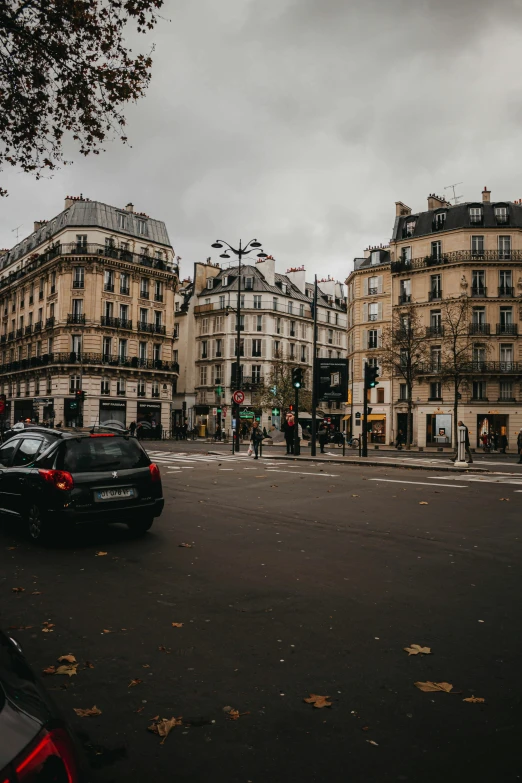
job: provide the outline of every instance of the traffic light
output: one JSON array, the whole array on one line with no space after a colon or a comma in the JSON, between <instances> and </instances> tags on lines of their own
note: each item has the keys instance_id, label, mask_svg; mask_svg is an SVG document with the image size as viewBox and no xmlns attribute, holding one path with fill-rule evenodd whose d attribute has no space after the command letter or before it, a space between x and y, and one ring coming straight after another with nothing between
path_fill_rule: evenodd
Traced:
<instances>
[{"instance_id":1,"label":"traffic light","mask_svg":"<svg viewBox=\"0 0 522 783\"><path fill-rule=\"evenodd\" d=\"M303 382L303 369L299 367L293 368L292 373L292 384L294 388L298 389L302 386Z\"/></svg>"},{"instance_id":2,"label":"traffic light","mask_svg":"<svg viewBox=\"0 0 522 783\"><path fill-rule=\"evenodd\" d=\"M365 384L366 388L373 388L379 384L376 378L380 377L379 368L376 366L365 365Z\"/></svg>"},{"instance_id":3,"label":"traffic light","mask_svg":"<svg viewBox=\"0 0 522 783\"><path fill-rule=\"evenodd\" d=\"M218 385L216 388L216 393L218 396L222 396L222 392L223 392L222 386Z\"/></svg>"},{"instance_id":4,"label":"traffic light","mask_svg":"<svg viewBox=\"0 0 522 783\"><path fill-rule=\"evenodd\" d=\"M76 389L78 390L75 390L75 397L78 401L79 400L83 401L85 397L85 391L80 389Z\"/></svg>"}]
</instances>

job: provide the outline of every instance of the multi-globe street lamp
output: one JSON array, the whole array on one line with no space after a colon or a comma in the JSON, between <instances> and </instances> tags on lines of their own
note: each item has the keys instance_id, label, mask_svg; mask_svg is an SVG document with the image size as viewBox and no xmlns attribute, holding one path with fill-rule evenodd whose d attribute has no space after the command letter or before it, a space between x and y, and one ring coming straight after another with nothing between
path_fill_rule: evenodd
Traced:
<instances>
[{"instance_id":1,"label":"multi-globe street lamp","mask_svg":"<svg viewBox=\"0 0 522 783\"><path fill-rule=\"evenodd\" d=\"M256 239L252 239L244 247L240 239L238 249L233 247L228 243L223 240L218 240L210 246L221 250L226 245L225 251L219 256L222 258L231 258L227 251L228 248L234 255L238 257L239 264L238 269L238 279L236 321L236 367L235 380L236 391L241 391L241 284L241 264L243 256L248 255L256 249L261 248L261 243ZM233 443L235 439L235 450L239 452L240 446L240 404L234 402L233 411L236 424L233 434ZM266 258L267 256L262 249L257 254L257 258Z\"/></svg>"}]
</instances>

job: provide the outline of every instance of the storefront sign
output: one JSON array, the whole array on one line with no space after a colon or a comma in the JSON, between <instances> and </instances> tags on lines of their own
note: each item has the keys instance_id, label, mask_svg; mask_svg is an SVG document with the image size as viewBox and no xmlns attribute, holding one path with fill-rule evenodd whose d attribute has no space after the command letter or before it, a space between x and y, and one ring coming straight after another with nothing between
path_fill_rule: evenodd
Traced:
<instances>
[{"instance_id":1,"label":"storefront sign","mask_svg":"<svg viewBox=\"0 0 522 783\"><path fill-rule=\"evenodd\" d=\"M317 358L315 369L317 399L320 401L334 401L345 402L348 395L348 364L347 360L339 359L321 359Z\"/></svg>"},{"instance_id":2,"label":"storefront sign","mask_svg":"<svg viewBox=\"0 0 522 783\"><path fill-rule=\"evenodd\" d=\"M252 419L256 416L255 415L253 411L240 411L240 419Z\"/></svg>"},{"instance_id":3,"label":"storefront sign","mask_svg":"<svg viewBox=\"0 0 522 783\"><path fill-rule=\"evenodd\" d=\"M100 400L100 410L115 410L113 409L126 410L126 401L112 400Z\"/></svg>"},{"instance_id":4,"label":"storefront sign","mask_svg":"<svg viewBox=\"0 0 522 783\"><path fill-rule=\"evenodd\" d=\"M138 414L145 415L161 415L161 402L138 402L137 406L137 410Z\"/></svg>"}]
</instances>

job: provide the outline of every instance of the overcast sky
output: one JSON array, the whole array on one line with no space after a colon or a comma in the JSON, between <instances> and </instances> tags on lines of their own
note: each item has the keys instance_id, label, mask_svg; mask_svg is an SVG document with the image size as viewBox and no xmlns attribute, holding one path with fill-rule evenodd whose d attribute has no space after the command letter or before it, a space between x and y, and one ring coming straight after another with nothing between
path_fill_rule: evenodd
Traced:
<instances>
[{"instance_id":1,"label":"overcast sky","mask_svg":"<svg viewBox=\"0 0 522 783\"><path fill-rule=\"evenodd\" d=\"M1 177L11 196L0 201L0 248L15 245L13 229L21 224L20 237L30 234L34 220L50 218L62 210L65 194L80 195L122 207L131 200L137 209L166 222L172 244L182 259L182 272L189 275L194 261L217 255L209 246L217 237L233 242L258 237L278 261L278 271L303 263L309 273L345 279L354 256L361 256L366 246L390 240L395 213L394 201L401 200L416 210L423 209L429 192L450 195L445 186L462 180L456 191L467 200L479 199L484 184L492 190L492 199L521 199L522 101L522 0L256 0L167 0L158 27L140 42L142 50L155 43L152 83L146 98L128 110L130 148L113 142L102 156L85 159L74 153L75 164L38 183L30 175L8 171Z\"/></svg>"}]
</instances>

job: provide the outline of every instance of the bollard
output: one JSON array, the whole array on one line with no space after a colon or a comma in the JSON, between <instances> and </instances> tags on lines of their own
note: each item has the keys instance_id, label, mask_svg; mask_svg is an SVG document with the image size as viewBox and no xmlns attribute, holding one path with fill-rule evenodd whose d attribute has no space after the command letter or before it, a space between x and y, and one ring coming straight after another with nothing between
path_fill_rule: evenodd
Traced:
<instances>
[{"instance_id":1,"label":"bollard","mask_svg":"<svg viewBox=\"0 0 522 783\"><path fill-rule=\"evenodd\" d=\"M343 456L344 458L345 454L346 438L343 433L343 441L342 445L343 451Z\"/></svg>"},{"instance_id":2,"label":"bollard","mask_svg":"<svg viewBox=\"0 0 522 783\"><path fill-rule=\"evenodd\" d=\"M465 438L466 428L463 426L459 426L458 429L457 459L455 460L454 465L458 467L467 467L467 463L465 459Z\"/></svg>"}]
</instances>

